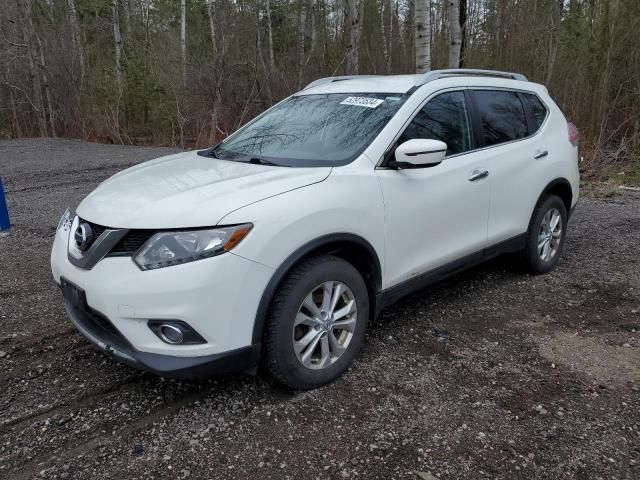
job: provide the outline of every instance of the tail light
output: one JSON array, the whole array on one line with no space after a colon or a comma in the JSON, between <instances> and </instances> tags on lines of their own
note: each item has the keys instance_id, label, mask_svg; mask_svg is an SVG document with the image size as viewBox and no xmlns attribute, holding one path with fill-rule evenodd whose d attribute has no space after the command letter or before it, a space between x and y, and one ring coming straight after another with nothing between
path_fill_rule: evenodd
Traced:
<instances>
[{"instance_id":1,"label":"tail light","mask_svg":"<svg viewBox=\"0 0 640 480\"><path fill-rule=\"evenodd\" d=\"M571 143L574 147L577 147L579 143L580 138L580 134L578 129L573 123L569 122L568 123L568 138Z\"/></svg>"}]
</instances>

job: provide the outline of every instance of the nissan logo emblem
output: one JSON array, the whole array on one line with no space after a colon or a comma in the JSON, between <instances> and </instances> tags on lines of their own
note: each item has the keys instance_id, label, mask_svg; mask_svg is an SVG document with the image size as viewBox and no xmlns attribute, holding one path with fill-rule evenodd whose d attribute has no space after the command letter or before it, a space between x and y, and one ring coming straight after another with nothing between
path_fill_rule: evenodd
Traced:
<instances>
[{"instance_id":1,"label":"nissan logo emblem","mask_svg":"<svg viewBox=\"0 0 640 480\"><path fill-rule=\"evenodd\" d=\"M91 228L89 224L85 222L79 224L74 234L74 238L77 248L81 251L86 251L91 243L93 237L93 233Z\"/></svg>"}]
</instances>

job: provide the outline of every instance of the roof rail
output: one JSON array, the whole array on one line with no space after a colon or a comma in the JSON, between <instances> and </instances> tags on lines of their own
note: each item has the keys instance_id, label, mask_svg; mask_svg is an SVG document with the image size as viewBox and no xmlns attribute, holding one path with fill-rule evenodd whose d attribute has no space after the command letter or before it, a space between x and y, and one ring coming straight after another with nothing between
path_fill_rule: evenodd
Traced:
<instances>
[{"instance_id":1,"label":"roof rail","mask_svg":"<svg viewBox=\"0 0 640 480\"><path fill-rule=\"evenodd\" d=\"M524 75L517 73L492 70L470 69L445 69L443 70L433 70L426 73L424 75L416 84L416 86L420 86L432 81L442 78L457 76L473 76L496 77L505 78L522 81L529 81Z\"/></svg>"},{"instance_id":2,"label":"roof rail","mask_svg":"<svg viewBox=\"0 0 640 480\"><path fill-rule=\"evenodd\" d=\"M339 81L355 79L370 78L376 77L379 75L353 75L349 76L345 76L327 77L318 79L312 82L302 89L304 90L323 84L327 83L331 83Z\"/></svg>"}]
</instances>

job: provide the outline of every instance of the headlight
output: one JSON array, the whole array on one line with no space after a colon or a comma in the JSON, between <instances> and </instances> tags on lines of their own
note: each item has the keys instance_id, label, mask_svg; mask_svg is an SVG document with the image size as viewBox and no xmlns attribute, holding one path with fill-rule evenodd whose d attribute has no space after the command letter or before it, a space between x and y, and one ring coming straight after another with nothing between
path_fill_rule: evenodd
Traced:
<instances>
[{"instance_id":1,"label":"headlight","mask_svg":"<svg viewBox=\"0 0 640 480\"><path fill-rule=\"evenodd\" d=\"M66 230L65 231L69 230L71 226L73 221L73 217L71 213L69 208L67 208L60 219L56 231L62 230Z\"/></svg>"},{"instance_id":2,"label":"headlight","mask_svg":"<svg viewBox=\"0 0 640 480\"><path fill-rule=\"evenodd\" d=\"M135 263L143 270L150 270L189 262L218 255L232 249L246 236L253 226L252 224L244 224L235 226L211 229L162 232L154 235L146 242L134 258Z\"/></svg>"}]
</instances>

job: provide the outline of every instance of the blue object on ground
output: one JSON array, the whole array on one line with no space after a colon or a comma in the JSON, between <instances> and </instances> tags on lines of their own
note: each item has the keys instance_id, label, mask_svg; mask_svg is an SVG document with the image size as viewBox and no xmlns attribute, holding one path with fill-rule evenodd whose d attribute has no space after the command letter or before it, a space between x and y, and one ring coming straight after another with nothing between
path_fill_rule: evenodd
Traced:
<instances>
[{"instance_id":1,"label":"blue object on ground","mask_svg":"<svg viewBox=\"0 0 640 480\"><path fill-rule=\"evenodd\" d=\"M0 231L8 231L11 226L7 204L1 177L0 178Z\"/></svg>"}]
</instances>

